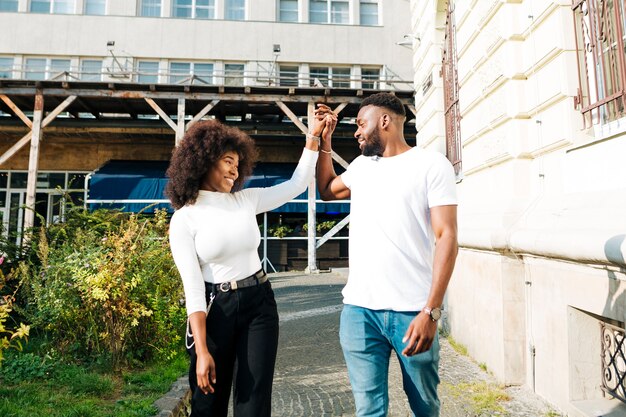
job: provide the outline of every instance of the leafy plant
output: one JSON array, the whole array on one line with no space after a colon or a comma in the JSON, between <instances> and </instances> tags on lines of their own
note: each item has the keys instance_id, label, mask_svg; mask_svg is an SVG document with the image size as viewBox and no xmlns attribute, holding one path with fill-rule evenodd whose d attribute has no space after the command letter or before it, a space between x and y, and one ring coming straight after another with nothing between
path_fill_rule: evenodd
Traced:
<instances>
[{"instance_id":1,"label":"leafy plant","mask_svg":"<svg viewBox=\"0 0 626 417\"><path fill-rule=\"evenodd\" d=\"M4 273L0 270L0 368L2 365L5 351L11 348L22 351L22 345L21 341L27 341L29 335L30 327L21 323L15 329L13 326L9 326L8 322L11 318L10 314L13 309L13 303L15 299L15 293L2 295L2 292L5 287L7 279L5 278ZM3 255L0 259L0 265L4 262L5 257Z\"/></svg>"},{"instance_id":2,"label":"leafy plant","mask_svg":"<svg viewBox=\"0 0 626 417\"><path fill-rule=\"evenodd\" d=\"M159 211L152 217L102 210L91 213L76 207L67 213L67 222L40 228L39 234L32 237L31 255L17 265L17 273L24 283L24 302L19 311L38 329L44 331L55 347L62 353L78 357L111 362L113 366L140 363L153 357L173 355L180 340L186 314L180 301L183 297L182 286L171 257L167 240L167 217L165 211Z\"/></svg>"},{"instance_id":3,"label":"leafy plant","mask_svg":"<svg viewBox=\"0 0 626 417\"><path fill-rule=\"evenodd\" d=\"M268 227L268 234L274 237L281 238L283 238L288 235L288 234L293 232L292 228L286 225L282 224L278 224Z\"/></svg>"}]
</instances>

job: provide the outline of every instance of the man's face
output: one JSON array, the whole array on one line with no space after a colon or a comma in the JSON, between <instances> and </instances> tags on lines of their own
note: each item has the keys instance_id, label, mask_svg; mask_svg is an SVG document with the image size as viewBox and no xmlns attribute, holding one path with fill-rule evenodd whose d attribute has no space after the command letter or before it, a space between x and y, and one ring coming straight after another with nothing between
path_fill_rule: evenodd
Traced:
<instances>
[{"instance_id":1,"label":"man's face","mask_svg":"<svg viewBox=\"0 0 626 417\"><path fill-rule=\"evenodd\" d=\"M375 106L364 106L359 112L356 120L357 126L357 130L354 135L358 142L363 156L378 156L382 157L385 149L385 144L381 136L381 130L379 124L382 113L382 109Z\"/></svg>"}]
</instances>

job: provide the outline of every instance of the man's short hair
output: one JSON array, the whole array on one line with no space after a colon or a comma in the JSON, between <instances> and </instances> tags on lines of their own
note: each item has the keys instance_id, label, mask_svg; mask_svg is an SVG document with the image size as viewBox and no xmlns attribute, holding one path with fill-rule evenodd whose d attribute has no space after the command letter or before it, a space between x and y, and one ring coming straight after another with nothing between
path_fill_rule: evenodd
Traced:
<instances>
[{"instance_id":1,"label":"man's short hair","mask_svg":"<svg viewBox=\"0 0 626 417\"><path fill-rule=\"evenodd\" d=\"M359 108L360 109L364 107L369 105L386 108L396 114L401 115L406 117L406 112L403 104L398 97L394 95L389 93L382 92L380 93L374 94L364 99Z\"/></svg>"}]
</instances>

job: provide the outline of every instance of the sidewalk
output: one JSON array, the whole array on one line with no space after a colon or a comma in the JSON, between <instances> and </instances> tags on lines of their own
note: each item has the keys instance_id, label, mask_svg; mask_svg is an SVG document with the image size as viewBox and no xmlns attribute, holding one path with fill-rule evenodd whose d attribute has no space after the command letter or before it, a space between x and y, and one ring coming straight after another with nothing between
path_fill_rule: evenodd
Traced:
<instances>
[{"instance_id":1,"label":"sidewalk","mask_svg":"<svg viewBox=\"0 0 626 417\"><path fill-rule=\"evenodd\" d=\"M339 318L342 306L341 290L347 280L347 270L342 269L316 275L307 275L300 273L279 273L270 275L280 314L280 335L277 361L274 380L272 405L274 417L290 417L355 416L354 404L346 369L338 338ZM547 404L533 393L522 387L500 388L492 376L467 357L456 352L445 338L440 338L441 350L440 371L441 383L439 389L442 406L441 417L484 417L491 416L528 417L558 417ZM401 374L397 359L392 354L389 381L389 417L407 417L411 415L402 387ZM170 415L163 411L160 415Z\"/></svg>"}]
</instances>

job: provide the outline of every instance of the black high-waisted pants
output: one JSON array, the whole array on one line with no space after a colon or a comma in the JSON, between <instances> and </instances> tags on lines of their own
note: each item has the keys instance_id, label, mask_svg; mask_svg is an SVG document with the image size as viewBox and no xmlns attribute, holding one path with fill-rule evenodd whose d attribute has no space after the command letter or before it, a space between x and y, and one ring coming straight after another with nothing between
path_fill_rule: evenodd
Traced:
<instances>
[{"instance_id":1,"label":"black high-waisted pants","mask_svg":"<svg viewBox=\"0 0 626 417\"><path fill-rule=\"evenodd\" d=\"M231 389L234 385L234 417L263 417L271 415L271 398L273 378L278 341L279 325L276 303L270 282L266 280L263 284L224 293L217 290L215 299L207 317L207 345L216 365L216 376L215 393L205 394L197 387L195 346L188 350L191 359L189 375L189 380L192 393L191 408L191 417L227 417ZM207 287L207 303L212 287L209 283Z\"/></svg>"}]
</instances>

